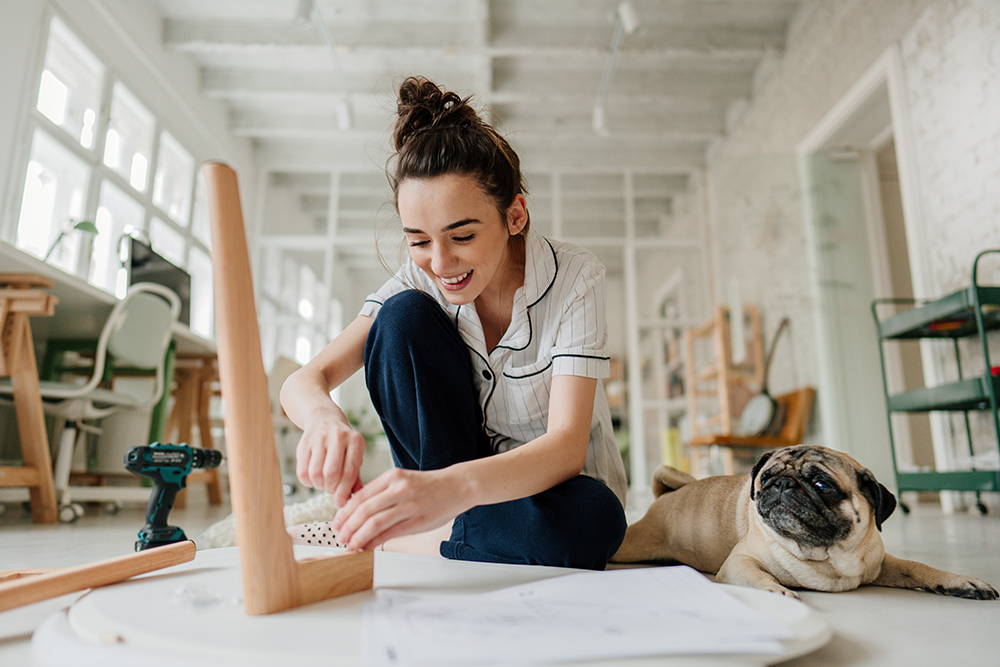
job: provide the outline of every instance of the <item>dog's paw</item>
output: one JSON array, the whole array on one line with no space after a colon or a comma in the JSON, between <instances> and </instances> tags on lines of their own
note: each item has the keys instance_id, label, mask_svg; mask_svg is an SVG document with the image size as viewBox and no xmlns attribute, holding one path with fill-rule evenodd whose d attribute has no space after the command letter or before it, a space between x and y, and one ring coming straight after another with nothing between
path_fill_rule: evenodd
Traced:
<instances>
[{"instance_id":1,"label":"dog's paw","mask_svg":"<svg viewBox=\"0 0 1000 667\"><path fill-rule=\"evenodd\" d=\"M984 581L974 578L969 578L954 585L940 585L932 589L937 594L959 597L967 599L984 600L994 600L1000 597L1000 593L989 584Z\"/></svg>"},{"instance_id":2,"label":"dog's paw","mask_svg":"<svg viewBox=\"0 0 1000 667\"><path fill-rule=\"evenodd\" d=\"M800 596L794 591L783 586L777 583L763 587L764 590L782 595L793 599L800 600Z\"/></svg>"}]
</instances>

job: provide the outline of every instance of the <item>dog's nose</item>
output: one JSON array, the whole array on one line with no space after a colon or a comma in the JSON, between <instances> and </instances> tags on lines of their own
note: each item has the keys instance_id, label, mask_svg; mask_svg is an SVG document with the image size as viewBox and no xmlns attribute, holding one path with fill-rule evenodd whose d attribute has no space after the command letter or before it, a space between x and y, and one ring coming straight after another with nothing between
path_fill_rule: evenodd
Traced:
<instances>
[{"instance_id":1,"label":"dog's nose","mask_svg":"<svg viewBox=\"0 0 1000 667\"><path fill-rule=\"evenodd\" d=\"M786 492L794 489L797 485L793 479L789 477L780 477L774 481L775 490L782 494Z\"/></svg>"}]
</instances>

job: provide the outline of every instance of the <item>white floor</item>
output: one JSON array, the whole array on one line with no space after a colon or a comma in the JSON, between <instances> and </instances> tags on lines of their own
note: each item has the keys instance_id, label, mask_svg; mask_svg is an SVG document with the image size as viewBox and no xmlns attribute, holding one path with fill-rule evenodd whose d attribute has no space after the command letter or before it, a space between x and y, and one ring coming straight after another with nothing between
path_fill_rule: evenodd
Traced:
<instances>
[{"instance_id":1,"label":"white floor","mask_svg":"<svg viewBox=\"0 0 1000 667\"><path fill-rule=\"evenodd\" d=\"M835 632L831 642L816 652L784 664L799 666L901 666L946 665L955 666L1000 664L1000 602L969 601L916 592L869 587L844 594L802 593L803 600L825 616ZM32 525L29 514L16 504L8 504L0 519L0 569L57 567L79 564L129 553L144 519L141 505L128 506L115 516L104 515L98 507L90 507L77 524L44 526ZM918 505L909 516L898 511L884 526L884 537L889 553L987 580L1000 588L1000 515L982 517L976 512L945 515L934 505ZM29 665L29 639L34 628L51 613L74 602L75 594L0 614L0 665ZM192 539L230 512L228 506L209 507L203 489L195 488L188 507L171 512L170 524L181 526Z\"/></svg>"}]
</instances>

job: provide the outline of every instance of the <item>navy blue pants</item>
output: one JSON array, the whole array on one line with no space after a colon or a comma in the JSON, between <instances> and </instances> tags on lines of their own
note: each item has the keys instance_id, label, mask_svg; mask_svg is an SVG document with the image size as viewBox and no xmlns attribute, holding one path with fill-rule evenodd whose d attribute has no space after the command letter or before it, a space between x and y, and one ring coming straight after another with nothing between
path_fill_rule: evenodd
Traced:
<instances>
[{"instance_id":1,"label":"navy blue pants","mask_svg":"<svg viewBox=\"0 0 1000 667\"><path fill-rule=\"evenodd\" d=\"M381 419L397 467L415 470L432 470L493 454L488 438L483 430L481 412L472 378L470 352L447 313L429 297L413 290L393 296L384 303L370 330L365 349L366 380L373 404ZM441 543L440 554L447 558L475 561L603 569L623 540L627 522L620 502L611 490L600 481L582 475L528 498L472 508L455 518L451 539Z\"/></svg>"}]
</instances>

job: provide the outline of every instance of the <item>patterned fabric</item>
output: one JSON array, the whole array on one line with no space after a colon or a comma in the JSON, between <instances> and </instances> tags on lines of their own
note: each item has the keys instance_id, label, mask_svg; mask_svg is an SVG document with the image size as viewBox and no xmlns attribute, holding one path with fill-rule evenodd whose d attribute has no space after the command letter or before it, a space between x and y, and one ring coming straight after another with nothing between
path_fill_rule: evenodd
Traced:
<instances>
[{"instance_id":1,"label":"patterned fabric","mask_svg":"<svg viewBox=\"0 0 1000 667\"><path fill-rule=\"evenodd\" d=\"M374 319L386 298L411 288L430 295L453 319L470 352L474 379L484 417L484 428L495 452L508 451L546 433L552 376L571 375L602 379L610 374L610 359L607 351L605 269L592 253L572 244L549 240L534 232L528 232L524 285L515 292L511 324L495 349L487 351L483 329L474 305L452 306L424 273L409 260L379 291L369 296L360 313ZM626 477L613 432L610 413L602 382L598 381L587 457L582 473L606 483L625 506Z\"/></svg>"}]
</instances>

